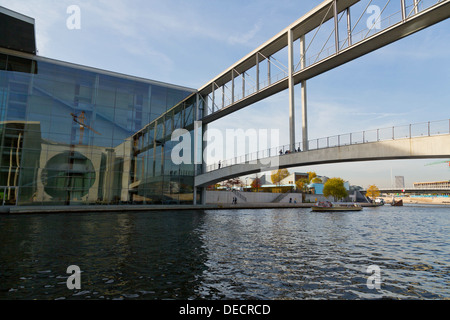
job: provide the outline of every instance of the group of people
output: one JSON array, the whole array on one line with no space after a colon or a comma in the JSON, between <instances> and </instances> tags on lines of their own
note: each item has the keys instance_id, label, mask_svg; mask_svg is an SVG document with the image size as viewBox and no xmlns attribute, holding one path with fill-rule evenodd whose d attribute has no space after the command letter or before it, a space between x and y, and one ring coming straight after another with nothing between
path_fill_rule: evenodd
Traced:
<instances>
[{"instance_id":1,"label":"group of people","mask_svg":"<svg viewBox=\"0 0 450 320\"><path fill-rule=\"evenodd\" d=\"M287 150L283 153L282 149L281 151L280 149L279 154L280 156L284 154L289 154L292 152L289 150ZM301 150L299 146L298 149L293 148L295 149L294 150L293 152L301 152ZM219 161L218 164L218 169L221 169L222 165L221 161Z\"/></svg>"},{"instance_id":2,"label":"group of people","mask_svg":"<svg viewBox=\"0 0 450 320\"><path fill-rule=\"evenodd\" d=\"M233 197L232 202L232 204L237 204L237 197Z\"/></svg>"},{"instance_id":3,"label":"group of people","mask_svg":"<svg viewBox=\"0 0 450 320\"><path fill-rule=\"evenodd\" d=\"M293 148L295 149L294 150L293 152L301 152L301 150L299 146L298 149ZM290 150L286 150L284 153L285 154L290 154L291 152ZM281 149L279 152L279 155L283 155L283 152Z\"/></svg>"}]
</instances>

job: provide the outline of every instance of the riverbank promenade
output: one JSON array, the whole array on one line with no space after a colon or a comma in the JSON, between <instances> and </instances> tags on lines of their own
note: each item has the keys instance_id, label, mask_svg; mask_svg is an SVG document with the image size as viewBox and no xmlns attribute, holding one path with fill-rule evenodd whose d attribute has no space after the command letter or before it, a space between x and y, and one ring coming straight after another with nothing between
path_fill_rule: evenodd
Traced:
<instances>
[{"instance_id":1,"label":"riverbank promenade","mask_svg":"<svg viewBox=\"0 0 450 320\"><path fill-rule=\"evenodd\" d=\"M219 204L193 205L107 205L101 206L97 205L89 206L90 205L74 206L18 206L2 207L0 210L0 214L40 214L63 213L85 213L108 212L141 212L164 211L200 210L219 210L242 209L253 209L296 208L309 208L313 206L313 203L238 203L236 204ZM375 205L368 203L359 203L364 207L374 207Z\"/></svg>"},{"instance_id":2,"label":"riverbank promenade","mask_svg":"<svg viewBox=\"0 0 450 320\"><path fill-rule=\"evenodd\" d=\"M278 208L282 209L291 208L311 208L315 203L238 203L237 204L227 203L223 203L200 205L101 205L59 206L5 206L0 208L0 214L35 214L68 213L84 213L107 212L143 212L166 211L199 210L212 210L253 209L271 209ZM440 205L450 205L450 202L444 199L414 198L403 198L405 204L417 204ZM370 203L358 203L363 207L376 207L380 205ZM391 198L386 197L385 200L386 205L390 205Z\"/></svg>"}]
</instances>

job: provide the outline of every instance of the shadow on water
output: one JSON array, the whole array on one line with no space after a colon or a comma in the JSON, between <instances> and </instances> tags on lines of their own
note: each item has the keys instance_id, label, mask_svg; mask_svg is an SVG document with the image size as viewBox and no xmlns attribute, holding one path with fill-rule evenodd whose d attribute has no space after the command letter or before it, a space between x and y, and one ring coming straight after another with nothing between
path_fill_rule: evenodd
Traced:
<instances>
[{"instance_id":1,"label":"shadow on water","mask_svg":"<svg viewBox=\"0 0 450 320\"><path fill-rule=\"evenodd\" d=\"M205 253L198 232L204 217L204 212L186 212L114 213L3 216L0 225L0 260L1 270L0 299L77 299L81 298L106 299L141 298L153 299L189 297L194 294L196 280L204 270ZM78 265L81 270L81 290L68 290L66 282L70 274L66 272L69 265Z\"/></svg>"}]
</instances>

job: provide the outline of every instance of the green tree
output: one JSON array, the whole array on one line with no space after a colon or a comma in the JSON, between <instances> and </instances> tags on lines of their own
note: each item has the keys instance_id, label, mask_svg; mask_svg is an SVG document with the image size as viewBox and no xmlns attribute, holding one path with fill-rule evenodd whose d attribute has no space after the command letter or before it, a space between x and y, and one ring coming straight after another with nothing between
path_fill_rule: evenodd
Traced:
<instances>
[{"instance_id":1,"label":"green tree","mask_svg":"<svg viewBox=\"0 0 450 320\"><path fill-rule=\"evenodd\" d=\"M275 171L272 171L271 178L272 183L275 184L279 184L282 180L290 175L289 171L286 169L279 169Z\"/></svg>"},{"instance_id":2,"label":"green tree","mask_svg":"<svg viewBox=\"0 0 450 320\"><path fill-rule=\"evenodd\" d=\"M345 189L344 184L344 180L340 178L330 178L332 179L328 179L324 186L323 193L325 197L333 196L331 197L333 197L335 201L339 200L348 196L347 190Z\"/></svg>"}]
</instances>

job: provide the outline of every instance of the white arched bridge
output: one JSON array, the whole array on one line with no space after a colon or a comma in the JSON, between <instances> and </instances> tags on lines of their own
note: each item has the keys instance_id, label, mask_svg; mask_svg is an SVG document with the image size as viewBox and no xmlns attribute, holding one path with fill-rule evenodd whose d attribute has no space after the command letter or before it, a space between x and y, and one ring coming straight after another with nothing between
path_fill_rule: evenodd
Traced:
<instances>
[{"instance_id":1,"label":"white arched bridge","mask_svg":"<svg viewBox=\"0 0 450 320\"><path fill-rule=\"evenodd\" d=\"M203 174L195 176L195 186L204 187L232 178L262 172L284 168L307 166L332 163L404 159L450 158L450 120L443 120L382 129L378 129L323 138L309 141L309 150L298 152L298 148L293 152L288 151L285 146L268 150L223 161L208 166Z\"/></svg>"}]
</instances>

